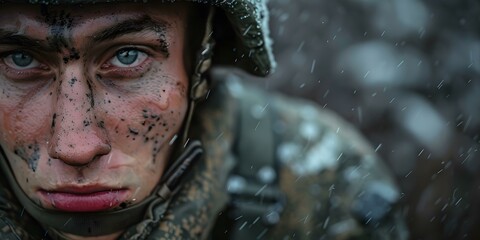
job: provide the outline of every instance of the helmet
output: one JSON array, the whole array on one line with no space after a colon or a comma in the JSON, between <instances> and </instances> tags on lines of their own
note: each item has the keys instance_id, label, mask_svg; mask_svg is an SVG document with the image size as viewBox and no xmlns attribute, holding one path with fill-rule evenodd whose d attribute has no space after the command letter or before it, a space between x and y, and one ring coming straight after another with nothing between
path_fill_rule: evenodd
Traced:
<instances>
[{"instance_id":1,"label":"helmet","mask_svg":"<svg viewBox=\"0 0 480 240\"><path fill-rule=\"evenodd\" d=\"M222 54L227 56L221 56L213 57L213 61L220 65L231 65L239 67L252 74L259 76L265 76L272 72L276 66L272 51L272 42L269 37L268 22L268 11L266 5L266 0L177 0L178 1L185 1L211 5L223 10L222 11L230 23L235 36L231 39L215 43L219 49L230 49L231 51L227 54ZM135 0L0 0L0 2L14 2L21 3L28 2L34 4L56 5L61 4L78 4L99 3L106 2L110 3L117 2L138 2ZM159 2L175 2L176 0L160 0ZM216 29L217 25L212 28ZM145 2L149 0L142 0Z\"/></svg>"}]
</instances>

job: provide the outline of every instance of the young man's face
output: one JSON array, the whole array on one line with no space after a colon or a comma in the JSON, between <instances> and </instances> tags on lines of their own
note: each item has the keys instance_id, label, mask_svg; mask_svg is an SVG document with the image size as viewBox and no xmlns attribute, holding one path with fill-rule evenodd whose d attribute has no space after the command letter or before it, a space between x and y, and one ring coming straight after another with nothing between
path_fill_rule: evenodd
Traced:
<instances>
[{"instance_id":1,"label":"young man's face","mask_svg":"<svg viewBox=\"0 0 480 240\"><path fill-rule=\"evenodd\" d=\"M0 9L0 144L6 154L18 183L30 198L46 208L64 211L99 211L122 207L139 202L148 196L160 179L172 148L170 143L181 127L187 108L188 78L185 65L184 49L187 7L179 4L96 4L91 6L57 7L44 8L27 4L11 5L3 4Z\"/></svg>"}]
</instances>

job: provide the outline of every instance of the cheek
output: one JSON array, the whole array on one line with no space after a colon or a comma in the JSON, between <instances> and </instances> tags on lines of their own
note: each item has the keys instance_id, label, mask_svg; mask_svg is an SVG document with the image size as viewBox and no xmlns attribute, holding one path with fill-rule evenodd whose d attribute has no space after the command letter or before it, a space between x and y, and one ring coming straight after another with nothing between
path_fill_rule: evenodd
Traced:
<instances>
[{"instance_id":1,"label":"cheek","mask_svg":"<svg viewBox=\"0 0 480 240\"><path fill-rule=\"evenodd\" d=\"M35 172L39 163L40 158L45 155L41 153L42 146L47 142L50 135L51 115L51 99L49 94L43 94L43 91L35 91L37 94L32 94L18 95L14 97L10 96L7 100L1 98L0 105L0 132L1 136L0 143L3 148L23 160L25 161L21 163L18 161L16 169L20 169L21 177L27 168ZM13 156L7 159L14 159Z\"/></svg>"},{"instance_id":2,"label":"cheek","mask_svg":"<svg viewBox=\"0 0 480 240\"><path fill-rule=\"evenodd\" d=\"M104 101L102 101L103 109L108 109L107 119L104 118L105 126L113 136L112 144L131 154L133 153L150 154L154 160L165 144L169 142L181 127L187 108L186 87L183 80L178 80L170 78L166 76L156 76L153 73L151 77L147 76L140 82L135 84L131 89L136 89L125 94L108 94Z\"/></svg>"},{"instance_id":3,"label":"cheek","mask_svg":"<svg viewBox=\"0 0 480 240\"><path fill-rule=\"evenodd\" d=\"M23 148L28 149L28 146L48 141L51 122L51 107L49 95L43 97L29 96L26 97L17 101L1 101L0 106L0 115L1 133L3 136L2 141L12 149L17 148Z\"/></svg>"}]
</instances>

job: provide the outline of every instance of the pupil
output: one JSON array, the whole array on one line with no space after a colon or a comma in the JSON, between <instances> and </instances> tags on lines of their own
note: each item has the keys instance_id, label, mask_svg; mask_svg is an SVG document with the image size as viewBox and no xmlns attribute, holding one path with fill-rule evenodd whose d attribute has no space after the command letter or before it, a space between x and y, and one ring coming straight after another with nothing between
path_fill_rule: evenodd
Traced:
<instances>
[{"instance_id":1,"label":"pupil","mask_svg":"<svg viewBox=\"0 0 480 240\"><path fill-rule=\"evenodd\" d=\"M18 66L22 67L26 67L32 63L33 61L33 57L27 54L23 53L19 52L21 53L15 53L12 55L12 59L14 63Z\"/></svg>"},{"instance_id":2,"label":"pupil","mask_svg":"<svg viewBox=\"0 0 480 240\"><path fill-rule=\"evenodd\" d=\"M117 59L123 64L128 65L132 64L137 60L138 56L138 51L136 50L120 50L117 55Z\"/></svg>"}]
</instances>

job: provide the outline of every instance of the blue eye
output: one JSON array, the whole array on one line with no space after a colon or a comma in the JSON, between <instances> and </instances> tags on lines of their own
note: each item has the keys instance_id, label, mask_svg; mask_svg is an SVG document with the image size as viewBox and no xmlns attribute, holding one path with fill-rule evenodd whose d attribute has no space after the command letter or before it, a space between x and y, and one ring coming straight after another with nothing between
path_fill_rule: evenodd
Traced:
<instances>
[{"instance_id":1,"label":"blue eye","mask_svg":"<svg viewBox=\"0 0 480 240\"><path fill-rule=\"evenodd\" d=\"M135 67L143 63L148 56L145 52L135 49L130 48L126 48L120 50L116 52L114 57L110 60L110 64L111 64L118 67Z\"/></svg>"},{"instance_id":2,"label":"blue eye","mask_svg":"<svg viewBox=\"0 0 480 240\"><path fill-rule=\"evenodd\" d=\"M138 58L139 52L136 50L133 49L129 50L121 50L117 52L116 56L120 63L127 65L133 64Z\"/></svg>"},{"instance_id":3,"label":"blue eye","mask_svg":"<svg viewBox=\"0 0 480 240\"><path fill-rule=\"evenodd\" d=\"M18 52L11 55L12 61L14 63L18 66L21 67L26 67L31 64L34 60L34 59L32 56L22 52Z\"/></svg>"},{"instance_id":4,"label":"blue eye","mask_svg":"<svg viewBox=\"0 0 480 240\"><path fill-rule=\"evenodd\" d=\"M3 58L3 60L5 64L12 68L19 70L29 69L34 68L39 66L40 64L33 56L25 52L19 51L17 51L10 54Z\"/></svg>"}]
</instances>

